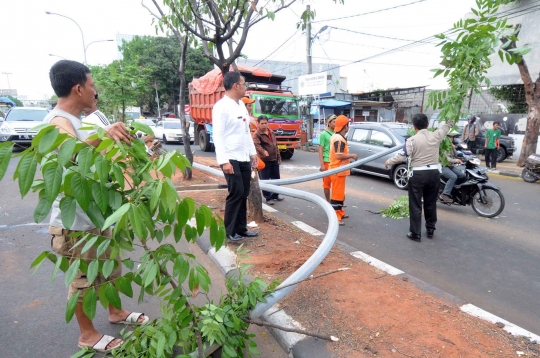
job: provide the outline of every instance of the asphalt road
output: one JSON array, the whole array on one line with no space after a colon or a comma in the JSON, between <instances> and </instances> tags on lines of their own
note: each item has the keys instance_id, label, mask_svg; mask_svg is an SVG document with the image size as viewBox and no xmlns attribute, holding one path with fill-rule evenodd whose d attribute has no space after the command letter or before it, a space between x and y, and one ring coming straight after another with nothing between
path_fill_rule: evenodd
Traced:
<instances>
[{"instance_id":1,"label":"asphalt road","mask_svg":"<svg viewBox=\"0 0 540 358\"><path fill-rule=\"evenodd\" d=\"M50 249L50 236L48 232L48 218L42 224L34 224L33 211L37 202L37 194L31 193L22 201L16 183L12 180L18 159L14 159L10 164L5 177L0 183L0 314L2 318L0 326L0 357L5 358L36 357L69 357L78 351L77 342L79 331L74 318L68 325L65 321L65 308L67 300L67 289L64 284L64 275L60 270L55 281L51 284L52 263L46 262L34 273L29 268L32 262L42 251ZM213 283L209 298L218 301L219 293L226 291L222 274L209 257L204 254L196 244L188 244L183 240L178 244L171 242L179 250L193 253L201 264L208 268L210 277ZM262 357L284 358L288 356L265 328L252 326L249 331L257 335L256 341ZM128 309L144 313L153 318L161 315L158 300L146 295L143 302L137 303L138 292L134 292L133 300L122 296L123 305ZM99 332L117 337L124 326L108 324L107 314L99 305L94 323ZM197 299L206 301L206 297L200 294ZM140 253L135 252L133 257Z\"/></svg>"},{"instance_id":2,"label":"asphalt road","mask_svg":"<svg viewBox=\"0 0 540 358\"><path fill-rule=\"evenodd\" d=\"M530 184L520 179L491 175L490 180L500 187L506 199L506 208L499 217L492 219L481 218L475 214L471 207L449 207L439 204L437 229L433 241L424 237L421 243L410 241L405 236L408 230L408 220L393 220L369 213L365 210L377 211L391 204L394 199L407 193L396 188L391 181L362 174L354 174L347 179L346 209L350 217L340 230L338 240L402 270L449 293L535 333L540 335L540 219L540 183ZM327 226L324 216L313 204L288 197L284 202L276 203L274 207L325 233ZM291 160L284 161L281 167L282 177L299 176L319 171L317 153L297 151ZM292 185L292 187L323 195L321 181ZM196 151L196 155L210 157L215 154Z\"/></svg>"}]
</instances>

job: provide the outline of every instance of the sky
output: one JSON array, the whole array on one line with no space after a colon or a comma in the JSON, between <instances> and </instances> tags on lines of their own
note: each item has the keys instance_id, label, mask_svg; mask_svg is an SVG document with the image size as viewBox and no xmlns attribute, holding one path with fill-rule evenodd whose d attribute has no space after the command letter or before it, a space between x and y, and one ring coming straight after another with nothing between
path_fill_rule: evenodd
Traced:
<instances>
[{"instance_id":1,"label":"sky","mask_svg":"<svg viewBox=\"0 0 540 358\"><path fill-rule=\"evenodd\" d=\"M302 12L308 3L316 12L313 35L326 25L330 27L315 38L313 44L313 62L334 63L340 65L372 56L393 48L445 31L468 12L474 4L474 0L426 0L390 10L338 20L334 19L411 3L419 0L384 0L375 2L364 0L346 0L344 5L335 4L332 0L297 1L294 5L277 13L274 21L264 20L252 28L242 53L251 59L261 60L268 56L268 60L299 62L306 60L306 36L295 27ZM4 37L3 51L0 56L0 89L8 88L8 76L2 73L9 72L9 87L18 90L18 94L34 100L49 98L53 93L48 77L49 68L60 58L49 54L84 62L82 34L75 23L63 17L45 14L47 11L69 16L79 24L83 32L86 45L94 41L116 39L116 34L141 35L157 35L150 13L141 6L141 0L95 0L91 1L73 0L0 0L9 4L0 23L0 32ZM406 51L399 52L352 65L342 67L340 75L347 77L349 92L367 91L376 88L388 88L422 86L433 88L446 88L444 79L433 79L430 69L435 68L440 61L440 51L431 43ZM87 50L87 62L91 65L106 64L118 58L117 43L113 41L92 43ZM358 32L387 37L392 39L365 35ZM151 0L143 0L149 7L153 6Z\"/></svg>"}]
</instances>

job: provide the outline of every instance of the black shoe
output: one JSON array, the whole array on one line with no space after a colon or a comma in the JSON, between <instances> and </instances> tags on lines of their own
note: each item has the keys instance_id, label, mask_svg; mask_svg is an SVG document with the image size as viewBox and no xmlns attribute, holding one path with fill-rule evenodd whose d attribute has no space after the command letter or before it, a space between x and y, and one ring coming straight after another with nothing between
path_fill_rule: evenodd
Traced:
<instances>
[{"instance_id":1,"label":"black shoe","mask_svg":"<svg viewBox=\"0 0 540 358\"><path fill-rule=\"evenodd\" d=\"M453 198L445 194L442 194L440 197L440 198L444 203L448 203L449 204L453 203Z\"/></svg>"},{"instance_id":2,"label":"black shoe","mask_svg":"<svg viewBox=\"0 0 540 358\"><path fill-rule=\"evenodd\" d=\"M434 234L434 229L427 229L427 238L432 239Z\"/></svg>"},{"instance_id":3,"label":"black shoe","mask_svg":"<svg viewBox=\"0 0 540 358\"><path fill-rule=\"evenodd\" d=\"M285 199L281 197L276 197L278 198L274 198L273 200L282 201Z\"/></svg>"},{"instance_id":4,"label":"black shoe","mask_svg":"<svg viewBox=\"0 0 540 358\"><path fill-rule=\"evenodd\" d=\"M417 242L421 242L421 238L420 235L414 234L412 232L408 232L407 235L408 238L412 240Z\"/></svg>"},{"instance_id":5,"label":"black shoe","mask_svg":"<svg viewBox=\"0 0 540 358\"><path fill-rule=\"evenodd\" d=\"M258 236L258 232L246 230L245 232L241 233L237 233L237 235L239 235L243 237L254 237Z\"/></svg>"},{"instance_id":6,"label":"black shoe","mask_svg":"<svg viewBox=\"0 0 540 358\"><path fill-rule=\"evenodd\" d=\"M274 205L274 200L272 199L266 199L266 204L269 205Z\"/></svg>"},{"instance_id":7,"label":"black shoe","mask_svg":"<svg viewBox=\"0 0 540 358\"><path fill-rule=\"evenodd\" d=\"M227 235L227 239L231 242L238 242L243 240L244 238L241 236L237 234L233 235L235 236L229 235Z\"/></svg>"}]
</instances>

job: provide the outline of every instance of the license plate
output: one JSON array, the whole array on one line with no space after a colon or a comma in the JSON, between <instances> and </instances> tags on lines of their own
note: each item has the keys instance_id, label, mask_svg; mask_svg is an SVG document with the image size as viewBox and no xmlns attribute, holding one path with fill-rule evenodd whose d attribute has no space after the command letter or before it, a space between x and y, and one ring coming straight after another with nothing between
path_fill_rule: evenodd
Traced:
<instances>
[{"instance_id":1,"label":"license plate","mask_svg":"<svg viewBox=\"0 0 540 358\"><path fill-rule=\"evenodd\" d=\"M278 149L283 150L287 149L287 146L283 144L279 144L278 147Z\"/></svg>"}]
</instances>

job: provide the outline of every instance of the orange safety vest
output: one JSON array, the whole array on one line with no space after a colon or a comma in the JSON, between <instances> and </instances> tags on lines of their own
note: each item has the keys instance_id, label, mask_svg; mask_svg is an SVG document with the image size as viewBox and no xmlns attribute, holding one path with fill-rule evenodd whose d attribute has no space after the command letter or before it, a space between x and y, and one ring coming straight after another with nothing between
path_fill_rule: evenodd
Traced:
<instances>
[{"instance_id":1,"label":"orange safety vest","mask_svg":"<svg viewBox=\"0 0 540 358\"><path fill-rule=\"evenodd\" d=\"M348 154L349 152L348 148L347 141L341 134L335 133L330 140L330 158L329 169L332 169L349 164L351 159L342 160L336 158L336 153L344 154ZM346 170L335 175L340 176L345 176L350 175L350 170Z\"/></svg>"}]
</instances>

